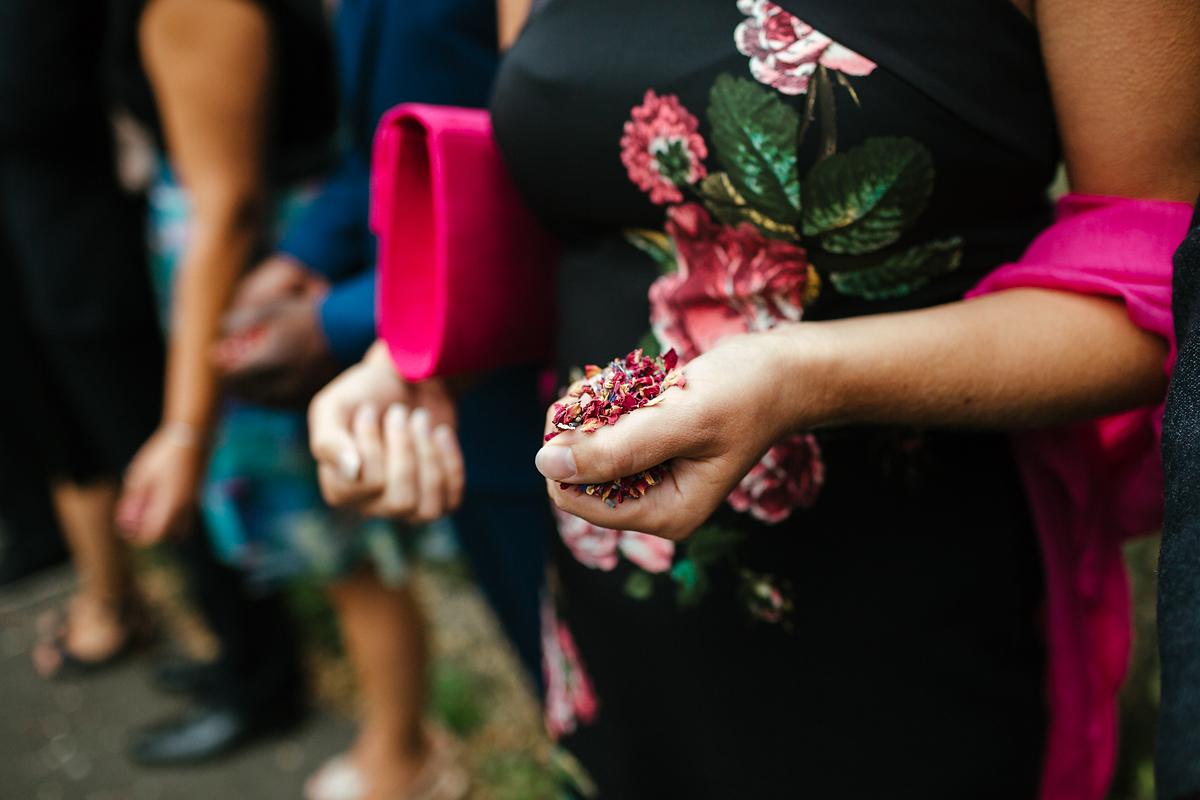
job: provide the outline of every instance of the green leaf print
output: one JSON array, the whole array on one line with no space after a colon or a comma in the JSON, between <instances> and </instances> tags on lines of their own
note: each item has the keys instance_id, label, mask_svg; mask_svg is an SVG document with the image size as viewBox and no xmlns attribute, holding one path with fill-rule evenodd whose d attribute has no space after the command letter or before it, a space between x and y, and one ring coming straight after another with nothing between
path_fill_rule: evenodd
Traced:
<instances>
[{"instance_id":1,"label":"green leaf print","mask_svg":"<svg viewBox=\"0 0 1200 800\"><path fill-rule=\"evenodd\" d=\"M653 577L647 572L640 570L636 570L630 574L625 583L624 589L625 594L636 600L646 600L653 594Z\"/></svg>"},{"instance_id":2,"label":"green leaf print","mask_svg":"<svg viewBox=\"0 0 1200 800\"><path fill-rule=\"evenodd\" d=\"M877 251L897 241L908 226L924 212L933 189L934 170L931 156L924 146L909 138L880 137L867 139L864 143L844 153L835 154L817 163L806 178L803 191L804 203L803 233L807 236L821 236L820 244L827 251L839 254L863 254Z\"/></svg>"},{"instance_id":3,"label":"green leaf print","mask_svg":"<svg viewBox=\"0 0 1200 800\"><path fill-rule=\"evenodd\" d=\"M676 584L677 603L682 607L692 606L699 602L710 586L708 568L716 562L732 556L746 535L741 531L709 524L699 529L683 543L684 557L677 561L671 569L670 576Z\"/></svg>"},{"instance_id":4,"label":"green leaf print","mask_svg":"<svg viewBox=\"0 0 1200 800\"><path fill-rule=\"evenodd\" d=\"M676 598L679 605L683 607L695 606L707 591L709 583L706 571L689 558L677 562L671 569L670 575L677 585Z\"/></svg>"},{"instance_id":5,"label":"green leaf print","mask_svg":"<svg viewBox=\"0 0 1200 800\"><path fill-rule=\"evenodd\" d=\"M959 267L962 255L962 238L956 237L951 239L914 246L906 251L890 256L878 263L859 269L834 272L829 276L832 283L839 292L868 300L880 300L904 296L927 284L932 279L951 272Z\"/></svg>"},{"instance_id":6,"label":"green leaf print","mask_svg":"<svg viewBox=\"0 0 1200 800\"><path fill-rule=\"evenodd\" d=\"M658 266L662 274L668 274L677 270L676 254L673 242L664 232L650 229L626 229L624 233L624 238L635 247L650 256Z\"/></svg>"},{"instance_id":7,"label":"green leaf print","mask_svg":"<svg viewBox=\"0 0 1200 800\"><path fill-rule=\"evenodd\" d=\"M716 219L725 225L736 226L744 222L749 222L755 226L766 236L787 240L796 239L798 232L794 226L771 219L753 207L740 195L725 172L710 174L700 182L697 189L706 206Z\"/></svg>"},{"instance_id":8,"label":"green leaf print","mask_svg":"<svg viewBox=\"0 0 1200 800\"><path fill-rule=\"evenodd\" d=\"M798 113L767 88L747 79L721 75L716 80L711 91L707 114L717 158L724 167L736 192L751 206L768 218L792 226L800 220L801 196L797 164L796 144L800 119Z\"/></svg>"},{"instance_id":9,"label":"green leaf print","mask_svg":"<svg viewBox=\"0 0 1200 800\"><path fill-rule=\"evenodd\" d=\"M697 530L684 544L687 558L701 564L706 565L732 554L745 537L743 531L714 525L707 525Z\"/></svg>"}]
</instances>

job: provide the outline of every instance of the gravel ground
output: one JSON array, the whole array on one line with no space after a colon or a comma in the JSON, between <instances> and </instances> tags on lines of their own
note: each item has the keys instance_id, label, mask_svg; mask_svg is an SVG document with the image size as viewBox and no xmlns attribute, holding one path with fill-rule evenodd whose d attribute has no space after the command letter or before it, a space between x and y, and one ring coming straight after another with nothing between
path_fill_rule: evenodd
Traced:
<instances>
[{"instance_id":1,"label":"gravel ground","mask_svg":"<svg viewBox=\"0 0 1200 800\"><path fill-rule=\"evenodd\" d=\"M300 610L312 641L309 651L318 709L309 723L292 735L258 743L214 764L185 769L148 771L132 765L122 756L130 730L180 709L180 701L157 694L148 684L148 656L134 658L80 683L49 683L36 678L28 661L39 615L64 603L74 584L70 572L63 567L0 591L0 800L210 800L214 798L298 798L304 778L326 758L344 748L353 736L354 689L351 673L334 648L328 632L333 628L327 609L308 592ZM417 585L431 612L434 654L432 713L466 738L468 762L475 777L474 800L538 800L554 794L545 765L549 754L535 703L523 674L476 589L455 569L421 571ZM163 612L165 626L184 649L200 655L212 652L212 640L179 600L178 583L170 571L152 563L139 571L141 584Z\"/></svg>"}]
</instances>

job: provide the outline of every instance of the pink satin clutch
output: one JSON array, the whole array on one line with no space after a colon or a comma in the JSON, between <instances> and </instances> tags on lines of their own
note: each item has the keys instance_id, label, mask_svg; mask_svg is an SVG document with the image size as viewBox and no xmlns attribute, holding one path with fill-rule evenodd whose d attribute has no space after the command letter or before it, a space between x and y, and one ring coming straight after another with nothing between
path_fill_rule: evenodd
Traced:
<instances>
[{"instance_id":1,"label":"pink satin clutch","mask_svg":"<svg viewBox=\"0 0 1200 800\"><path fill-rule=\"evenodd\" d=\"M553 350L553 269L556 247L520 199L505 169L493 137L489 113L481 110L404 103L386 113L375 134L371 181L371 227L379 239L377 325L399 372L409 380L489 370L501 366L546 361Z\"/></svg>"}]
</instances>

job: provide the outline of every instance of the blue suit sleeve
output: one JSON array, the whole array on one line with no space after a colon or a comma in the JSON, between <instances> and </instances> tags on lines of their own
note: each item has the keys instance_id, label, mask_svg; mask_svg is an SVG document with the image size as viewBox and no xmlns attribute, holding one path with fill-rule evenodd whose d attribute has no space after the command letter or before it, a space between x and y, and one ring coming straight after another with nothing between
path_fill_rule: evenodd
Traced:
<instances>
[{"instance_id":1,"label":"blue suit sleeve","mask_svg":"<svg viewBox=\"0 0 1200 800\"><path fill-rule=\"evenodd\" d=\"M375 239L368 228L369 194L369 168L361 158L351 155L344 159L341 166L325 183L317 197L287 228L278 249L333 281L347 277L375 259Z\"/></svg>"},{"instance_id":2,"label":"blue suit sleeve","mask_svg":"<svg viewBox=\"0 0 1200 800\"><path fill-rule=\"evenodd\" d=\"M344 365L349 365L359 361L376 337L375 314L375 269L371 268L358 275L334 285L320 307L320 320L326 340L338 361Z\"/></svg>"}]
</instances>

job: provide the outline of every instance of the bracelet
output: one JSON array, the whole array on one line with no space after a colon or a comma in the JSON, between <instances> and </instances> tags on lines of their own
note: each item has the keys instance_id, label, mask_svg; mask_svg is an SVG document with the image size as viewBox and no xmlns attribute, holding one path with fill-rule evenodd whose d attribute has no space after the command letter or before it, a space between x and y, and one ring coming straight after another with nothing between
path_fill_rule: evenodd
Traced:
<instances>
[{"instance_id":1,"label":"bracelet","mask_svg":"<svg viewBox=\"0 0 1200 800\"><path fill-rule=\"evenodd\" d=\"M200 436L196 426L182 421L164 422L160 427L160 433L167 441L176 446L187 449L196 449L200 443Z\"/></svg>"}]
</instances>

